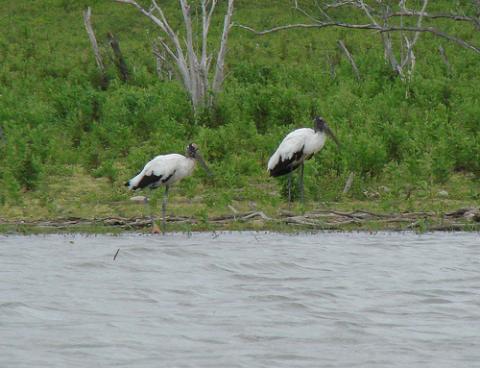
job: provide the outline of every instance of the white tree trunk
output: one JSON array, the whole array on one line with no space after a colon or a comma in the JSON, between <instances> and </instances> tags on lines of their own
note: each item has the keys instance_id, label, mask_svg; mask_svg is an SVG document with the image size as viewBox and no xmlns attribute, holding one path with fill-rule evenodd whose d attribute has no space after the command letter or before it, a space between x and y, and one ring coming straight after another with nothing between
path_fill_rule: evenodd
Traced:
<instances>
[{"instance_id":1,"label":"white tree trunk","mask_svg":"<svg viewBox=\"0 0 480 368\"><path fill-rule=\"evenodd\" d=\"M208 53L207 46L208 35L213 13L218 0L201 0L202 19L201 32L201 45L196 45L189 4L187 0L179 0L185 27L185 50L182 46L178 35L170 26L162 9L155 0L151 0L151 8L147 10L134 0L114 0L118 2L132 5L157 25L165 35L167 39L160 39L160 43L166 53L178 70L182 82L190 97L194 111L209 105L212 101L207 97L210 89L209 74L210 65L212 60L212 55ZM215 72L212 78L211 91L215 94L220 91L225 77L224 72L225 58L227 50L228 35L232 25L232 18L234 7L234 0L229 0L224 20L223 31L216 60ZM158 51L154 53L158 59L161 55ZM200 48L201 55L197 54Z\"/></svg>"},{"instance_id":2,"label":"white tree trunk","mask_svg":"<svg viewBox=\"0 0 480 368\"><path fill-rule=\"evenodd\" d=\"M228 0L228 6L224 21L224 26L221 41L220 48L218 53L216 66L212 89L214 93L218 93L223 83L224 77L224 61L227 50L227 45L228 37L231 26L231 18L233 14L234 0Z\"/></svg>"}]
</instances>

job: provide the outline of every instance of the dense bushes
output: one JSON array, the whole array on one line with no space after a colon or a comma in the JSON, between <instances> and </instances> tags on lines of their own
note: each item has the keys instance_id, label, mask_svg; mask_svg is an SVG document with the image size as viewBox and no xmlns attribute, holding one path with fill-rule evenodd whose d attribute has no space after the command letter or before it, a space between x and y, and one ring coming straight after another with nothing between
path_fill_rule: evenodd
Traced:
<instances>
[{"instance_id":1,"label":"dense bushes","mask_svg":"<svg viewBox=\"0 0 480 368\"><path fill-rule=\"evenodd\" d=\"M212 109L201 112L194 118L186 95L177 82L157 80L149 47L152 36L139 23L136 13L117 8L115 4L96 2L95 7L102 29L119 27L114 22L121 18L125 25L132 18L133 32L121 34L124 52L132 68L132 82L122 84L110 69L110 86L105 92L98 88L95 66L81 22L81 7L54 0L48 2L48 12L42 5L24 1L22 6L31 11L21 16L10 7L11 19L3 18L0 22L6 31L0 37L0 124L5 132L6 143L0 146L0 202L21 200L20 192L34 190L54 176L70 175L69 167L79 166L94 177L107 177L113 185L119 185L154 155L167 152L182 152L189 141L196 141L218 175L214 186L225 191L268 181L264 168L269 156L287 132L301 126L310 126L313 114L322 114L336 132L343 145L340 151L332 143L306 167L307 194L314 199L335 199L350 171L357 173L356 187L383 180L413 186L420 182L446 183L454 172L471 173L480 177L480 122L479 57L458 47L449 54L455 72L448 74L439 59L431 61L427 54L437 46L435 38L422 41L423 52L413 82L407 87L384 66L378 40L362 34L350 34L349 43L369 44L368 50L352 48L364 80L356 81L346 60L336 50L334 32L296 32L259 39L236 28L232 34L228 78L223 92ZM28 30L29 16L45 19L44 27L34 33ZM241 3L236 11L244 16L250 11L248 5ZM362 197L362 191L353 189L352 195ZM192 184L187 182L183 185L187 193ZM59 24L52 20L60 16L64 18ZM330 71L333 56L335 75ZM201 173L193 182L204 178ZM251 16L260 19L261 13Z\"/></svg>"}]
</instances>

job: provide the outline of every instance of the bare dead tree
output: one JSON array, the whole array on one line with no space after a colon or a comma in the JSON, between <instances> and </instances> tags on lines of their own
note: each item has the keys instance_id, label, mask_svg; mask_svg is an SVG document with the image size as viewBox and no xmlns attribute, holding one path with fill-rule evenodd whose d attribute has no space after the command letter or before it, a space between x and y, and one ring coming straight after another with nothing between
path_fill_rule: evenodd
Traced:
<instances>
[{"instance_id":1,"label":"bare dead tree","mask_svg":"<svg viewBox=\"0 0 480 368\"><path fill-rule=\"evenodd\" d=\"M131 5L155 24L166 37L158 40L166 56L162 56L157 47L158 52L154 52L157 59L157 67L159 60L165 62L168 58L178 71L179 78L190 96L191 102L194 109L211 104L212 100L209 96L214 95L220 91L225 77L225 58L227 51L228 36L232 25L232 17L234 9L234 0L228 0L226 12L224 18L223 30L220 42L220 46L216 58L208 49L208 35L213 13L217 4L217 0L200 0L201 14L201 41L197 42L192 24L191 10L188 0L179 0L185 28L185 35L184 46L177 32L171 27L163 10L156 0L151 0L151 7L147 10L135 0L114 0L118 2ZM215 57L215 70L210 82L209 73L211 62Z\"/></svg>"},{"instance_id":2,"label":"bare dead tree","mask_svg":"<svg viewBox=\"0 0 480 368\"><path fill-rule=\"evenodd\" d=\"M441 13L433 13L426 11L430 0L422 0L422 5L420 9L410 9L406 7L406 0L399 0L396 6L393 1L381 0L367 2L363 0L336 0L332 2L312 0L303 1L306 5L301 5L299 0L293 0L293 8L308 20L304 23L286 24L259 31L247 25L235 24L239 27L251 31L258 35L263 35L293 29L302 29L342 28L354 30L374 31L380 35L383 45L385 58L397 74L405 81L410 81L414 72L416 60L414 50L421 34L429 33L437 37L445 39L462 47L480 54L480 47L454 35L450 34L435 26L427 26L423 25L425 18L432 22L436 20L467 22L480 30L480 0L470 0L477 13L473 16L451 12ZM338 19L338 9L345 7L350 8L352 12L357 14L358 24ZM395 32L401 34L400 41L397 46L392 36ZM412 26L412 19L416 18L416 22ZM400 22L394 21L400 17Z\"/></svg>"},{"instance_id":3,"label":"bare dead tree","mask_svg":"<svg viewBox=\"0 0 480 368\"><path fill-rule=\"evenodd\" d=\"M106 71L96 38L91 22L91 9L89 6L84 13L84 24L91 43L97 66L100 72L101 76L101 88L106 89L108 85L108 79L106 73Z\"/></svg>"},{"instance_id":4,"label":"bare dead tree","mask_svg":"<svg viewBox=\"0 0 480 368\"><path fill-rule=\"evenodd\" d=\"M130 74L128 67L121 51L119 43L116 37L109 31L107 35L108 37L109 43L113 51L114 55L114 62L120 74L120 76L123 82L127 82L129 80Z\"/></svg>"}]
</instances>

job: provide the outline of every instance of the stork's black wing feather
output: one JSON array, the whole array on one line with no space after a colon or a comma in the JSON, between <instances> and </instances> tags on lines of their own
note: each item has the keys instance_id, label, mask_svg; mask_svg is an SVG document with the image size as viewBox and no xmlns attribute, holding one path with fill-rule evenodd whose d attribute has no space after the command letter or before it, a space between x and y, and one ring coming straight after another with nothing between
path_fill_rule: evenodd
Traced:
<instances>
[{"instance_id":1,"label":"stork's black wing feather","mask_svg":"<svg viewBox=\"0 0 480 368\"><path fill-rule=\"evenodd\" d=\"M132 188L133 190L140 189L151 186L153 186L162 179L162 175L157 176L152 173L151 175L144 175L140 181L136 186Z\"/></svg>"},{"instance_id":2,"label":"stork's black wing feather","mask_svg":"<svg viewBox=\"0 0 480 368\"><path fill-rule=\"evenodd\" d=\"M275 165L273 169L270 170L270 176L275 177L285 175L291 172L297 168L304 161L302 160L303 154L303 148L299 151L294 153L290 159L283 160L280 158L279 162Z\"/></svg>"}]
</instances>

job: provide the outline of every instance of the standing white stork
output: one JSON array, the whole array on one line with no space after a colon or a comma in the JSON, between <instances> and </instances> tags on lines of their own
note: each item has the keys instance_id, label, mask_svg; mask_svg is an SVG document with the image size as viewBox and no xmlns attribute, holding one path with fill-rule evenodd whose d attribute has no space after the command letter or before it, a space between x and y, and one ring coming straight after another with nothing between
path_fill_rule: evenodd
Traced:
<instances>
[{"instance_id":1,"label":"standing white stork","mask_svg":"<svg viewBox=\"0 0 480 368\"><path fill-rule=\"evenodd\" d=\"M209 175L212 175L201 155L196 144L192 143L186 147L186 156L175 154L160 155L148 162L140 173L131 179L125 184L130 190L134 190L146 188L154 189L164 185L165 191L162 203L162 231L165 232L166 208L168 197L169 186L192 174L197 160L202 165ZM158 232L158 228L156 227L152 218L152 232Z\"/></svg>"},{"instance_id":2,"label":"standing white stork","mask_svg":"<svg viewBox=\"0 0 480 368\"><path fill-rule=\"evenodd\" d=\"M327 136L331 137L338 146L340 146L339 142L322 117L314 117L314 128L303 128L295 130L286 136L268 162L268 169L270 176L275 177L288 174L288 192L289 204L291 200L291 181L292 171L300 166L300 188L302 202L304 198L303 178L304 174L304 161L309 160L314 154L322 149L325 143Z\"/></svg>"}]
</instances>

